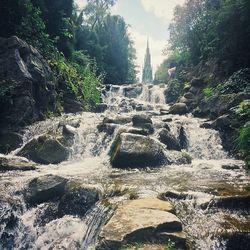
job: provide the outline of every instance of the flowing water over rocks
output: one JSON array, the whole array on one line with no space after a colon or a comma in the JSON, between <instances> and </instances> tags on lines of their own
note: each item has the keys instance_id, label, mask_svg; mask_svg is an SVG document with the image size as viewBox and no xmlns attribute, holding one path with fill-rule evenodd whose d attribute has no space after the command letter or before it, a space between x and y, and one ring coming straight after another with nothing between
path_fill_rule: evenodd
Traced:
<instances>
[{"instance_id":1,"label":"flowing water over rocks","mask_svg":"<svg viewBox=\"0 0 250 250\"><path fill-rule=\"evenodd\" d=\"M43 165L28 163L37 166L32 170L23 172L16 169L3 170L0 174L0 249L95 249L101 230L116 206L127 200L140 198L152 199L156 197L173 202L176 214L180 220L191 249L249 249L250 214L249 207L250 194L249 173L243 169L241 161L233 159L223 150L218 132L214 130L202 128L205 120L194 118L189 114L183 115L170 114L164 98L165 85L146 85L138 84L134 86L108 86L103 98L108 108L104 113L81 113L68 115L36 123L23 130L23 146L8 154L9 158L20 153L27 143L42 136L53 135L56 141L68 149L68 159L56 165ZM137 156L143 153L133 142L134 138L144 146L145 142L159 146L160 157L168 160L156 162L153 167L141 164ZM40 185L36 192L50 195L36 205L28 203L26 199L27 189L35 180L51 180L50 184ZM115 168L111 166L113 156L118 158L119 154L123 156L121 168ZM130 148L126 139L123 146L115 142L121 135L123 139L129 138ZM60 195L51 196L58 186L63 179L63 189L59 189ZM130 168L126 168L126 158L133 154L134 158L130 158ZM173 148L169 143L169 137L174 144ZM50 188L44 191L44 186Z\"/></svg>"}]
</instances>

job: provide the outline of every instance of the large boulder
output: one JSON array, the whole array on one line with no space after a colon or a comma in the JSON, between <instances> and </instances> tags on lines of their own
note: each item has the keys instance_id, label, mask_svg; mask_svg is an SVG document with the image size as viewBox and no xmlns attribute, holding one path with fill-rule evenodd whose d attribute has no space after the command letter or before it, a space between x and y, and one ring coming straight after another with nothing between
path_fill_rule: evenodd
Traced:
<instances>
[{"instance_id":1,"label":"large boulder","mask_svg":"<svg viewBox=\"0 0 250 250\"><path fill-rule=\"evenodd\" d=\"M238 93L236 94L215 95L207 99L202 100L200 104L199 105L199 111L198 116L209 116L212 118L216 118L225 114L228 114L228 111L232 108L238 106L243 100L250 99L250 94L248 93Z\"/></svg>"},{"instance_id":2,"label":"large boulder","mask_svg":"<svg viewBox=\"0 0 250 250\"><path fill-rule=\"evenodd\" d=\"M0 72L1 80L0 78L1 88L5 90L1 92L0 105L0 111L1 115L0 120L0 125L5 126L22 126L45 117L46 112L51 111L55 111L56 107L56 98L55 85L52 80L52 72L47 62L39 53L36 49L17 37L14 36L9 38L0 38Z\"/></svg>"},{"instance_id":3,"label":"large boulder","mask_svg":"<svg viewBox=\"0 0 250 250\"><path fill-rule=\"evenodd\" d=\"M188 108L186 104L184 103L177 103L170 107L170 108L169 112L172 114L184 115L184 114L188 113Z\"/></svg>"},{"instance_id":4,"label":"large boulder","mask_svg":"<svg viewBox=\"0 0 250 250\"><path fill-rule=\"evenodd\" d=\"M197 88L201 88L205 86L206 84L206 82L201 78L193 78L190 83L191 86Z\"/></svg>"},{"instance_id":5,"label":"large boulder","mask_svg":"<svg viewBox=\"0 0 250 250\"><path fill-rule=\"evenodd\" d=\"M34 170L36 169L35 164L36 163L31 162L26 159L22 157L13 156L9 156L1 155L0 153L0 171L14 171L21 170L23 171Z\"/></svg>"},{"instance_id":6,"label":"large boulder","mask_svg":"<svg viewBox=\"0 0 250 250\"><path fill-rule=\"evenodd\" d=\"M6 154L18 148L22 145L23 142L22 137L21 135L15 132L6 132L4 133L0 133L0 153Z\"/></svg>"},{"instance_id":7,"label":"large boulder","mask_svg":"<svg viewBox=\"0 0 250 250\"><path fill-rule=\"evenodd\" d=\"M110 220L104 227L100 235L100 242L97 248L98 250L103 249L119 249L124 245L139 242L148 242L146 243L154 242L167 243L172 239L180 249L185 249L186 239L182 232L182 225L179 219L175 215L171 213L173 208L171 204L168 202L161 201L157 199L143 199L129 202L119 206Z\"/></svg>"},{"instance_id":8,"label":"large boulder","mask_svg":"<svg viewBox=\"0 0 250 250\"><path fill-rule=\"evenodd\" d=\"M27 158L37 163L44 164L57 164L68 159L69 155L69 150L64 146L55 138L51 137L53 136L44 135L37 138L32 139L31 141L26 144L18 154L20 156L26 157Z\"/></svg>"},{"instance_id":9,"label":"large boulder","mask_svg":"<svg viewBox=\"0 0 250 250\"><path fill-rule=\"evenodd\" d=\"M100 191L97 188L88 186L75 186L77 187L69 188L67 191L62 197L60 200L58 207L58 213L60 217L66 215L71 215L84 216L87 211L100 199L101 195Z\"/></svg>"},{"instance_id":10,"label":"large boulder","mask_svg":"<svg viewBox=\"0 0 250 250\"><path fill-rule=\"evenodd\" d=\"M138 86L139 85L135 86L131 86L124 88L124 95L129 98L135 98L139 96L142 92L142 86Z\"/></svg>"},{"instance_id":11,"label":"large boulder","mask_svg":"<svg viewBox=\"0 0 250 250\"><path fill-rule=\"evenodd\" d=\"M68 180L62 177L54 175L44 175L46 176L42 176L35 178L29 182L28 187L25 191L25 197L28 204L31 205L37 204L49 201L49 200L56 199L60 198L65 192L65 188Z\"/></svg>"},{"instance_id":12,"label":"large boulder","mask_svg":"<svg viewBox=\"0 0 250 250\"><path fill-rule=\"evenodd\" d=\"M162 129L159 133L159 140L166 145L169 150L176 150L180 151L181 149L180 143L179 142L176 138L170 131L166 129Z\"/></svg>"},{"instance_id":13,"label":"large boulder","mask_svg":"<svg viewBox=\"0 0 250 250\"><path fill-rule=\"evenodd\" d=\"M110 154L111 159L110 159L112 167L121 168L136 168L155 167L167 162L162 145L155 140L149 137L145 136L127 133L120 133L114 141L111 147Z\"/></svg>"}]
</instances>

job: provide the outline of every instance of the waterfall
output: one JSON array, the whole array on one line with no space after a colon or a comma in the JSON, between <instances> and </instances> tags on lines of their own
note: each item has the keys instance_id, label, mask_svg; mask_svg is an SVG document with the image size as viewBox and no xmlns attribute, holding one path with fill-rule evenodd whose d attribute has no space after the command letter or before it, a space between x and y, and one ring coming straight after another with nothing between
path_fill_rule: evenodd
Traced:
<instances>
[{"instance_id":1,"label":"waterfall","mask_svg":"<svg viewBox=\"0 0 250 250\"><path fill-rule=\"evenodd\" d=\"M57 203L50 202L41 204L34 207L27 207L23 194L28 182L35 177L51 174L58 175L83 185L98 185L103 191L104 200L110 198L115 205L128 198L128 194L124 190L137 194L140 198L156 196L160 193L170 192L185 192L187 198L180 200L171 199L175 205L177 213L183 222L185 231L191 238L195 249L224 249L225 242L219 238L217 231L224 232L223 223L225 223L224 217L229 216L231 212L203 210L202 206L221 193L240 193L249 184L249 176L242 169L236 170L226 170L221 167L225 165L238 165L242 163L232 158L223 150L218 132L212 129L205 129L200 127L204 120L193 117L189 114L184 116L172 115L166 111L170 108L165 102L164 92L168 86L162 85L150 85L137 84L133 85L112 86L103 94L103 101L108 105L108 109L103 113L84 112L77 114L64 114L63 116L36 123L25 128L23 134L24 144L41 135L62 129L64 124L80 123L74 129L75 133L73 143L70 147L70 156L68 160L57 165L39 165L36 171L0 173L0 249L94 249L101 228L111 214L110 209L99 202L94 206L83 216L66 215L62 217L53 216L52 210L57 208ZM132 124L131 119L136 114L145 114L151 117L154 125L154 133L149 136L158 141L159 132L166 124L170 129L171 133L178 139L181 127L186 137L187 142L182 151L183 154L189 154L192 158L192 163L184 165L165 165L159 168L142 170L134 169L113 169L110 165L108 152L116 135L131 128ZM99 129L105 119L110 121L106 124L110 130L109 132ZM38 219L42 215L50 217L49 222L39 223ZM243 215L235 212L234 216L238 219ZM20 149L10 152L10 156L15 155ZM111 192L110 188L115 188Z\"/></svg>"}]
</instances>

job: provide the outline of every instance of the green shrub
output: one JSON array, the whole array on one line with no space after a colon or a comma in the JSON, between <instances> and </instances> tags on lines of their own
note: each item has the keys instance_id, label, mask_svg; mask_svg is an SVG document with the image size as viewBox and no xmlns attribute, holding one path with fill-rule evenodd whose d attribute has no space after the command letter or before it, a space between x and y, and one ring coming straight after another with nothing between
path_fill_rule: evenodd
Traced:
<instances>
[{"instance_id":1,"label":"green shrub","mask_svg":"<svg viewBox=\"0 0 250 250\"><path fill-rule=\"evenodd\" d=\"M203 93L205 98L206 99L213 96L215 93L215 92L214 88L210 87L206 87L208 88L203 89Z\"/></svg>"},{"instance_id":2,"label":"green shrub","mask_svg":"<svg viewBox=\"0 0 250 250\"><path fill-rule=\"evenodd\" d=\"M166 92L166 101L169 102L174 102L181 96L183 92L184 84L183 84L179 81L177 80L179 79L170 79L168 83L168 88Z\"/></svg>"},{"instance_id":3,"label":"green shrub","mask_svg":"<svg viewBox=\"0 0 250 250\"><path fill-rule=\"evenodd\" d=\"M250 167L250 123L248 122L240 129L238 139L237 137L236 144L236 148L241 156L244 158L247 166Z\"/></svg>"},{"instance_id":4,"label":"green shrub","mask_svg":"<svg viewBox=\"0 0 250 250\"><path fill-rule=\"evenodd\" d=\"M79 52L77 56L76 62L68 61L65 58L62 53L56 53L53 58L48 60L49 64L51 67L55 77L59 83L66 85L66 91L74 95L77 100L83 103L84 110L89 110L97 105L100 101L100 92L98 88L102 82L102 76L98 76L96 67L94 63L89 60L88 65L80 64L79 62L84 59L87 64L87 58L88 57L84 58L84 55Z\"/></svg>"},{"instance_id":5,"label":"green shrub","mask_svg":"<svg viewBox=\"0 0 250 250\"><path fill-rule=\"evenodd\" d=\"M170 242L165 245L164 250L175 250L175 244L174 243L170 241Z\"/></svg>"}]
</instances>

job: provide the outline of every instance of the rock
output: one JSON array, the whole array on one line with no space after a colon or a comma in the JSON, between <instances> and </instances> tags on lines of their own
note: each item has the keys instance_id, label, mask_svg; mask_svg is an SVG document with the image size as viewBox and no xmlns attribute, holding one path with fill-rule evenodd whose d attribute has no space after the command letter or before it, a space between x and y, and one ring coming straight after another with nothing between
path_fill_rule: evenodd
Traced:
<instances>
[{"instance_id":1,"label":"rock","mask_svg":"<svg viewBox=\"0 0 250 250\"><path fill-rule=\"evenodd\" d=\"M65 215L71 215L84 216L87 211L100 199L101 195L99 191L96 188L92 187L87 187L81 186L79 187L74 187L70 189L64 194L60 200L58 207L58 212L60 217L64 216Z\"/></svg>"},{"instance_id":2,"label":"rock","mask_svg":"<svg viewBox=\"0 0 250 250\"><path fill-rule=\"evenodd\" d=\"M174 209L173 205L169 202L163 201L157 198L143 198L145 199L140 199L127 202L126 205L128 207L132 209L151 209L163 211L174 213Z\"/></svg>"},{"instance_id":3,"label":"rock","mask_svg":"<svg viewBox=\"0 0 250 250\"><path fill-rule=\"evenodd\" d=\"M138 127L143 127L145 123L146 124L153 124L153 123L150 117L146 115L142 114L138 115L134 115L132 118L132 120L133 126Z\"/></svg>"},{"instance_id":4,"label":"rock","mask_svg":"<svg viewBox=\"0 0 250 250\"><path fill-rule=\"evenodd\" d=\"M67 136L73 136L73 138L76 133L76 128L73 127L69 125L64 125L63 128L63 134L65 134Z\"/></svg>"},{"instance_id":5,"label":"rock","mask_svg":"<svg viewBox=\"0 0 250 250\"><path fill-rule=\"evenodd\" d=\"M212 123L210 122L206 122L202 124L201 123L200 128L211 129L212 127Z\"/></svg>"},{"instance_id":6,"label":"rock","mask_svg":"<svg viewBox=\"0 0 250 250\"><path fill-rule=\"evenodd\" d=\"M239 94L234 94L216 95L211 97L207 99L203 99L200 103L199 105L200 113L204 116L208 116L213 119L214 119L225 114L228 114L228 111L232 108L238 106L243 100L250 99L250 94L248 93L237 93Z\"/></svg>"},{"instance_id":7,"label":"rock","mask_svg":"<svg viewBox=\"0 0 250 250\"><path fill-rule=\"evenodd\" d=\"M226 165L222 165L222 169L229 170L237 170L243 167L241 164L241 166L234 164L228 164Z\"/></svg>"},{"instance_id":8,"label":"rock","mask_svg":"<svg viewBox=\"0 0 250 250\"><path fill-rule=\"evenodd\" d=\"M82 112L84 110L83 107L82 103L73 99L69 98L64 98L63 101L63 105L65 113L73 113Z\"/></svg>"},{"instance_id":9,"label":"rock","mask_svg":"<svg viewBox=\"0 0 250 250\"><path fill-rule=\"evenodd\" d=\"M116 125L107 123L102 123L98 125L97 124L97 128L99 132L103 132L107 134L108 135L112 135L114 132L116 128Z\"/></svg>"},{"instance_id":10,"label":"rock","mask_svg":"<svg viewBox=\"0 0 250 250\"><path fill-rule=\"evenodd\" d=\"M23 171L34 170L36 169L35 164L36 163L31 162L26 159L22 157L12 156L5 156L0 154L0 171L14 171L19 170Z\"/></svg>"},{"instance_id":11,"label":"rock","mask_svg":"<svg viewBox=\"0 0 250 250\"><path fill-rule=\"evenodd\" d=\"M225 115L218 117L211 125L214 129L223 130L230 128L232 124L232 120L230 119L229 115Z\"/></svg>"},{"instance_id":12,"label":"rock","mask_svg":"<svg viewBox=\"0 0 250 250\"><path fill-rule=\"evenodd\" d=\"M178 141L175 137L170 131L166 129L162 129L159 133L159 137L158 138L161 142L165 144L169 150L181 150L181 147Z\"/></svg>"},{"instance_id":13,"label":"rock","mask_svg":"<svg viewBox=\"0 0 250 250\"><path fill-rule=\"evenodd\" d=\"M187 149L188 147L188 140L184 127L181 126L179 130L179 134L178 139L180 146L181 149Z\"/></svg>"},{"instance_id":14,"label":"rock","mask_svg":"<svg viewBox=\"0 0 250 250\"><path fill-rule=\"evenodd\" d=\"M46 136L40 136L39 138L31 140L31 141L26 144L18 154L20 156L26 157L27 158L37 163L44 164L57 164L68 159L69 155L69 150L65 147L56 139L50 136L44 135Z\"/></svg>"},{"instance_id":15,"label":"rock","mask_svg":"<svg viewBox=\"0 0 250 250\"><path fill-rule=\"evenodd\" d=\"M171 118L166 118L161 121L165 122L172 122L174 120Z\"/></svg>"},{"instance_id":16,"label":"rock","mask_svg":"<svg viewBox=\"0 0 250 250\"><path fill-rule=\"evenodd\" d=\"M234 232L232 233L228 232L220 236L223 241L223 246L221 243L221 249L225 248L225 246L227 250L245 250L250 248L250 236L249 232Z\"/></svg>"},{"instance_id":17,"label":"rock","mask_svg":"<svg viewBox=\"0 0 250 250\"><path fill-rule=\"evenodd\" d=\"M156 167L168 161L165 157L163 147L156 141L146 136L138 135L127 133L121 133L115 140L112 145L110 151L110 161L112 166L118 168L135 168Z\"/></svg>"},{"instance_id":18,"label":"rock","mask_svg":"<svg viewBox=\"0 0 250 250\"><path fill-rule=\"evenodd\" d=\"M59 176L53 175L44 175L46 176L41 176L33 179L33 180L29 182L28 187L25 193L25 197L28 204L33 205L49 201L50 200L59 198L64 194L66 185L68 180L64 178Z\"/></svg>"},{"instance_id":19,"label":"rock","mask_svg":"<svg viewBox=\"0 0 250 250\"><path fill-rule=\"evenodd\" d=\"M182 225L179 219L173 214L165 210L164 202L159 201L160 206L156 205L158 203L157 199L154 199L152 208L146 200L133 201L127 204L121 205L119 206L110 220L104 227L100 235L100 243L98 249L118 249L124 245L137 242L146 242L148 243L156 240L166 243L168 242L169 238L162 236L161 237L161 233L169 233L178 235L182 230ZM166 209L169 205L169 203L166 203ZM185 239L184 244L185 246Z\"/></svg>"},{"instance_id":20,"label":"rock","mask_svg":"<svg viewBox=\"0 0 250 250\"><path fill-rule=\"evenodd\" d=\"M6 91L8 97L2 96L0 100L0 111L1 115L0 120L1 127L17 127L26 125L38 120L45 118L45 114L49 111L53 112L56 111L56 97L55 84L52 77L52 72L47 62L36 49L29 45L27 43L15 36L8 38L0 38L0 76L4 76L1 82L1 85L5 84Z\"/></svg>"},{"instance_id":21,"label":"rock","mask_svg":"<svg viewBox=\"0 0 250 250\"><path fill-rule=\"evenodd\" d=\"M160 198L164 200L168 200L169 198L172 199L180 200L185 199L188 197L188 194L182 193L175 191L168 191L162 194L160 194Z\"/></svg>"},{"instance_id":22,"label":"rock","mask_svg":"<svg viewBox=\"0 0 250 250\"><path fill-rule=\"evenodd\" d=\"M220 208L229 209L249 209L250 205L250 195L240 195L238 196L229 196L221 197L214 199L213 205L216 207Z\"/></svg>"},{"instance_id":23,"label":"rock","mask_svg":"<svg viewBox=\"0 0 250 250\"><path fill-rule=\"evenodd\" d=\"M100 103L99 105L98 103L94 110L94 112L98 113L102 113L106 111L108 109L108 105L104 103Z\"/></svg>"},{"instance_id":24,"label":"rock","mask_svg":"<svg viewBox=\"0 0 250 250\"><path fill-rule=\"evenodd\" d=\"M200 92L200 88L195 87L191 87L189 91L191 91L189 92L195 95L199 93Z\"/></svg>"},{"instance_id":25,"label":"rock","mask_svg":"<svg viewBox=\"0 0 250 250\"><path fill-rule=\"evenodd\" d=\"M188 92L184 94L184 97L189 100L192 99L196 98L195 97L193 93L189 92Z\"/></svg>"},{"instance_id":26,"label":"rock","mask_svg":"<svg viewBox=\"0 0 250 250\"><path fill-rule=\"evenodd\" d=\"M130 128L125 132L132 134L144 135L145 136L149 135L150 133L148 130L139 128Z\"/></svg>"},{"instance_id":27,"label":"rock","mask_svg":"<svg viewBox=\"0 0 250 250\"><path fill-rule=\"evenodd\" d=\"M118 116L115 118L110 118L106 117L103 119L103 123L109 123L123 125L131 122L132 119L130 117L122 116Z\"/></svg>"},{"instance_id":28,"label":"rock","mask_svg":"<svg viewBox=\"0 0 250 250\"><path fill-rule=\"evenodd\" d=\"M190 84L192 87L201 88L205 86L206 84L203 79L199 78L193 78L190 83Z\"/></svg>"},{"instance_id":29,"label":"rock","mask_svg":"<svg viewBox=\"0 0 250 250\"><path fill-rule=\"evenodd\" d=\"M13 132L7 132L5 133L1 133L0 136L0 153L6 154L18 148L22 145L23 142L22 137L20 134Z\"/></svg>"},{"instance_id":30,"label":"rock","mask_svg":"<svg viewBox=\"0 0 250 250\"><path fill-rule=\"evenodd\" d=\"M130 86L132 87L128 87L124 88L124 95L129 98L135 98L139 96L142 92L142 86Z\"/></svg>"},{"instance_id":31,"label":"rock","mask_svg":"<svg viewBox=\"0 0 250 250\"><path fill-rule=\"evenodd\" d=\"M186 104L184 103L178 103L174 104L174 105L170 107L170 113L173 114L177 114L182 115L188 113L188 109Z\"/></svg>"},{"instance_id":32,"label":"rock","mask_svg":"<svg viewBox=\"0 0 250 250\"><path fill-rule=\"evenodd\" d=\"M173 164L178 165L191 164L192 162L192 158L189 154L184 151L181 152L177 151L169 151L168 156L168 158L172 165Z\"/></svg>"}]
</instances>

